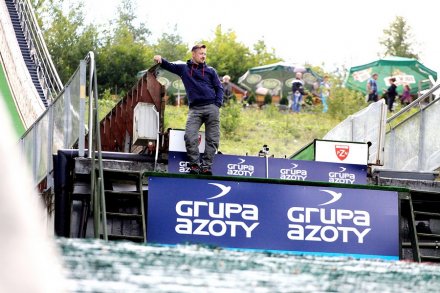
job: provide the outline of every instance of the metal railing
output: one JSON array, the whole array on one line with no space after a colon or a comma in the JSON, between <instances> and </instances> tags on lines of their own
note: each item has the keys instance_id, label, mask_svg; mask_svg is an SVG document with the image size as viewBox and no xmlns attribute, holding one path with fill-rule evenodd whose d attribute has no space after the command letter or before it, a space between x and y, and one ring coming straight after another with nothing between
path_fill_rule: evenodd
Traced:
<instances>
[{"instance_id":1,"label":"metal railing","mask_svg":"<svg viewBox=\"0 0 440 293\"><path fill-rule=\"evenodd\" d=\"M46 178L46 189L53 188L53 166L52 155L61 149L69 149L78 144L79 156L85 157L86 111L86 90L88 85L89 108L88 113L88 151L87 157L91 160L91 203L94 217L95 237L100 238L99 230L102 223L103 238L107 240L107 229L105 213L104 180L103 174L100 129L100 122L98 118L98 102L97 77L94 54L93 52L89 52L85 59L80 61L80 65L60 94L46 110L19 140L19 144L31 167L36 185ZM86 82L87 72L87 64L89 68L89 83ZM99 170L97 175L94 170Z\"/></svg>"},{"instance_id":2,"label":"metal railing","mask_svg":"<svg viewBox=\"0 0 440 293\"><path fill-rule=\"evenodd\" d=\"M52 155L61 149L68 149L73 147L78 144L80 157L85 155L85 135L87 128L85 120L86 118L86 88L87 66L90 67L89 75L94 75L96 73L93 52L90 52L84 60L81 60L79 66L64 88L45 111L23 135L19 140L19 145L31 168L35 185L39 184L43 179L47 178L47 188L53 187L52 172L53 168ZM88 113L89 121L89 125L93 125L93 115ZM98 95L89 89L89 98L93 98ZM89 143L92 141L91 136L93 132L89 132ZM89 104L92 106L95 104L92 100Z\"/></svg>"},{"instance_id":3,"label":"metal railing","mask_svg":"<svg viewBox=\"0 0 440 293\"><path fill-rule=\"evenodd\" d=\"M53 63L43 37L42 33L35 16L34 10L29 0L14 0L15 5L17 10L22 28L29 48L31 53L31 57L36 65L38 76L46 98L51 103L60 94L63 89L63 85L60 79L57 71Z\"/></svg>"},{"instance_id":4,"label":"metal railing","mask_svg":"<svg viewBox=\"0 0 440 293\"><path fill-rule=\"evenodd\" d=\"M434 93L440 89L440 83L437 83L418 98L386 120L386 109L381 101L372 104L368 107L349 117L338 125L327 134L324 139L364 142L370 141L372 145L369 151L369 163L381 166L376 168L404 171L430 172L440 168L440 137L436 126L440 124L440 97L434 98Z\"/></svg>"},{"instance_id":5,"label":"metal railing","mask_svg":"<svg viewBox=\"0 0 440 293\"><path fill-rule=\"evenodd\" d=\"M440 97L432 98L434 93L440 89L440 83L437 84L407 106L389 118L387 120L388 131L386 135L385 148L385 163L383 167L388 169L410 171L433 171L440 166L440 139L437 128L440 123ZM414 111L416 108L416 112L401 121L396 120L411 111Z\"/></svg>"}]
</instances>

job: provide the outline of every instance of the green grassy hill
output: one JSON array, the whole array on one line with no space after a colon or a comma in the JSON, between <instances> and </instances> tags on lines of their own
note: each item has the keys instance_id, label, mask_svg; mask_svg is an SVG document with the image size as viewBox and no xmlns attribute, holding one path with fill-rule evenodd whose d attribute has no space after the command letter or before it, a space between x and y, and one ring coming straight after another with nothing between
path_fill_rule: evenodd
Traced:
<instances>
[{"instance_id":1,"label":"green grassy hill","mask_svg":"<svg viewBox=\"0 0 440 293\"><path fill-rule=\"evenodd\" d=\"M265 143L270 149L270 154L279 157L289 156L316 138L322 138L326 133L340 122L340 119L336 118L330 114L318 112L307 112L296 114L285 112L281 112L274 106L269 106L263 109L253 108L244 108L240 104L230 105L221 109L221 137L219 150L224 154L245 155L256 155ZM167 105L165 112L165 128L171 128L184 129L188 110L187 106L179 107L171 106Z\"/></svg>"}]
</instances>

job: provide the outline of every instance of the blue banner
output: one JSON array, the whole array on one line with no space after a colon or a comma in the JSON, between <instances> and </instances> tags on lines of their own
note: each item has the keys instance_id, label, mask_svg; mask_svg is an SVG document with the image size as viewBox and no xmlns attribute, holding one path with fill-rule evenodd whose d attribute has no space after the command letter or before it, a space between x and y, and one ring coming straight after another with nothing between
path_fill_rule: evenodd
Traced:
<instances>
[{"instance_id":1,"label":"blue banner","mask_svg":"<svg viewBox=\"0 0 440 293\"><path fill-rule=\"evenodd\" d=\"M387 259L399 259L399 236L398 193L393 191L370 190L290 185L268 183L238 182L203 179L149 177L149 184L147 226L147 242L166 244L199 243L229 248L287 251L294 253L338 255L349 255L357 257L371 257Z\"/></svg>"},{"instance_id":2,"label":"blue banner","mask_svg":"<svg viewBox=\"0 0 440 293\"><path fill-rule=\"evenodd\" d=\"M255 177L266 178L266 160L265 158L250 156L240 156L216 154L214 158L212 169L213 175L220 176L234 176ZM168 159L168 173L188 173L189 171L187 157L185 152L169 152Z\"/></svg>"},{"instance_id":3,"label":"blue banner","mask_svg":"<svg viewBox=\"0 0 440 293\"><path fill-rule=\"evenodd\" d=\"M318 181L335 183L356 184L367 184L367 165L358 165L334 163L296 160L292 160L279 158L269 158L250 156L241 156L217 154L214 158L213 169L213 175L220 176L231 176L254 177L306 181ZM189 173L187 158L185 152L169 152L168 169L168 173ZM268 168L268 174L266 174L266 165Z\"/></svg>"},{"instance_id":4,"label":"blue banner","mask_svg":"<svg viewBox=\"0 0 440 293\"><path fill-rule=\"evenodd\" d=\"M293 160L273 158L269 158L268 165L268 178L289 180L312 181L320 181L333 183L356 184L367 184L367 165L359 165L321 162L297 160Z\"/></svg>"}]
</instances>

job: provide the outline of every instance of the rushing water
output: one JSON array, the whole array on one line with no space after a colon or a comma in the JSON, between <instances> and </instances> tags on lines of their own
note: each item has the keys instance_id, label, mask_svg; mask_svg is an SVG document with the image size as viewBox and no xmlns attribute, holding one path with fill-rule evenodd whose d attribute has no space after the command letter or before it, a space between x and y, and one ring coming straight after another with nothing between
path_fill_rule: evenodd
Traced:
<instances>
[{"instance_id":1,"label":"rushing water","mask_svg":"<svg viewBox=\"0 0 440 293\"><path fill-rule=\"evenodd\" d=\"M434 292L440 292L440 264L421 264L400 261L360 260L338 257L316 257L243 251L237 251L192 245L185 245L174 247L145 245L128 242L106 242L99 240L69 239L59 238L57 243L61 250L67 273L68 285L71 292L224 292Z\"/></svg>"}]
</instances>

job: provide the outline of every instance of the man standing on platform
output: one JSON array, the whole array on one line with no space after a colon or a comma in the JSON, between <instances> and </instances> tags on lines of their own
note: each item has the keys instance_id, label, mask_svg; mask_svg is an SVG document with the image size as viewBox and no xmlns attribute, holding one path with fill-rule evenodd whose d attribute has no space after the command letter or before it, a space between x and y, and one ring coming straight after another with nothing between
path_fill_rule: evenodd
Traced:
<instances>
[{"instance_id":1,"label":"man standing on platform","mask_svg":"<svg viewBox=\"0 0 440 293\"><path fill-rule=\"evenodd\" d=\"M206 65L206 46L203 44L199 44L192 47L192 58L185 64L177 64L169 62L159 55L154 56L154 61L161 64L161 67L181 77L187 93L189 109L184 136L188 159L190 164L190 174L195 174L212 175L212 165L214 156L218 151L220 136L220 115L219 110L223 102L223 88L218 75L215 69ZM199 143L199 138L198 133L203 123L205 126L205 151L200 162L200 155L198 147Z\"/></svg>"}]
</instances>

